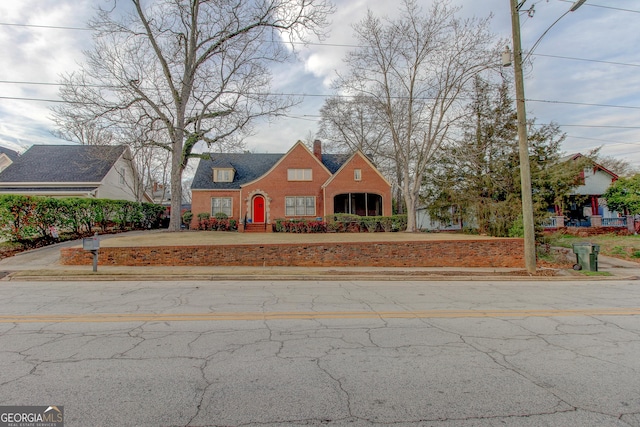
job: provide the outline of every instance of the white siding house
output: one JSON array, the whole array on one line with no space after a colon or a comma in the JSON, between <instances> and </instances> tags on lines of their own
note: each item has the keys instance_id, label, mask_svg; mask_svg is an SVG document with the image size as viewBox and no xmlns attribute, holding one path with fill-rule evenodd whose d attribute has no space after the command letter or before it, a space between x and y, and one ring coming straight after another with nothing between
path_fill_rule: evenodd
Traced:
<instances>
[{"instance_id":1,"label":"white siding house","mask_svg":"<svg viewBox=\"0 0 640 427\"><path fill-rule=\"evenodd\" d=\"M34 145L0 173L0 194L14 194L59 197L79 197L102 198L118 200L143 201L143 194L139 177L132 161L129 149L125 146L39 145Z\"/></svg>"},{"instance_id":2,"label":"white siding house","mask_svg":"<svg viewBox=\"0 0 640 427\"><path fill-rule=\"evenodd\" d=\"M602 166L594 163L593 165L585 168L581 173L582 184L573 189L570 194L570 198L568 206L567 205L563 212L556 206L556 212L561 213L564 217L565 226L588 226L617 225L621 226L622 222L611 221L612 219L620 218L620 213L609 211L606 205L606 201L602 196L612 184L618 179L617 175ZM574 161L583 156L579 153L568 157L566 161Z\"/></svg>"}]
</instances>

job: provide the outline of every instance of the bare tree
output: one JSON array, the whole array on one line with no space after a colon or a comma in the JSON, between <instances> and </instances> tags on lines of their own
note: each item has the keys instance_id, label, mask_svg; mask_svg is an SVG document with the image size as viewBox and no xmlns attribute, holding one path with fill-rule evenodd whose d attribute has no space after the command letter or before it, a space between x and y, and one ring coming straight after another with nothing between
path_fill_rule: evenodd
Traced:
<instances>
[{"instance_id":1,"label":"bare tree","mask_svg":"<svg viewBox=\"0 0 640 427\"><path fill-rule=\"evenodd\" d=\"M637 167L636 167L625 159L618 158L611 156L603 156L596 153L594 157L594 161L601 166L605 168L619 176L626 177L630 177L639 173L640 172Z\"/></svg>"},{"instance_id":2,"label":"bare tree","mask_svg":"<svg viewBox=\"0 0 640 427\"><path fill-rule=\"evenodd\" d=\"M296 103L295 99L269 95L271 75L267 66L270 61L283 61L291 57L293 51L286 45L285 41L304 40L311 35L322 37L327 17L334 10L328 0L159 0L152 1L130 0L131 13L120 14L123 5L115 2L112 9L99 9L98 16L89 24L94 31L94 48L85 54L87 62L79 71L63 77L61 96L84 120L99 119L114 128L135 126L146 131L146 143L162 147L171 152L171 176L172 212L179 213L182 196L182 175L190 157L194 157L194 145L203 142L221 151L241 148L243 138L248 134L255 119L280 113ZM180 227L180 214L171 215L170 230L177 231Z\"/></svg>"},{"instance_id":3,"label":"bare tree","mask_svg":"<svg viewBox=\"0 0 640 427\"><path fill-rule=\"evenodd\" d=\"M327 150L338 152L352 152L359 150L375 160L376 167L394 183L394 192L399 192L402 175L399 170L392 144L389 144L390 135L378 104L377 100L357 93L354 97L336 96L327 99L321 109L321 118L318 136L326 141ZM402 198L399 193L397 199Z\"/></svg>"},{"instance_id":4,"label":"bare tree","mask_svg":"<svg viewBox=\"0 0 640 427\"><path fill-rule=\"evenodd\" d=\"M495 65L498 56L494 37L488 29L489 19L460 20L456 15L458 8L451 8L446 0L435 0L427 14L422 11L415 0L404 0L401 16L396 20L376 18L370 11L364 20L354 26L359 48L348 54L346 61L350 72L339 79L338 86L344 93L361 94L374 101L386 126L401 176L401 187L408 214L408 231L416 231L416 210L424 174L438 151L447 141L454 128L464 117L465 113L462 103L475 75Z\"/></svg>"},{"instance_id":5,"label":"bare tree","mask_svg":"<svg viewBox=\"0 0 640 427\"><path fill-rule=\"evenodd\" d=\"M321 109L321 117L319 133L319 137L326 141L328 147L337 152L351 152L357 150L367 153L373 153L377 155L388 155L389 147L385 143L388 138L388 131L381 120L376 100L357 93L354 97L348 97L336 96L328 98Z\"/></svg>"},{"instance_id":6,"label":"bare tree","mask_svg":"<svg viewBox=\"0 0 640 427\"><path fill-rule=\"evenodd\" d=\"M76 115L74 109L69 110L62 107L55 111L52 118L58 129L51 132L55 136L62 139L79 143L83 145L110 145L114 143L114 135L107 129L101 126L97 120L91 120L87 121L79 115Z\"/></svg>"}]
</instances>

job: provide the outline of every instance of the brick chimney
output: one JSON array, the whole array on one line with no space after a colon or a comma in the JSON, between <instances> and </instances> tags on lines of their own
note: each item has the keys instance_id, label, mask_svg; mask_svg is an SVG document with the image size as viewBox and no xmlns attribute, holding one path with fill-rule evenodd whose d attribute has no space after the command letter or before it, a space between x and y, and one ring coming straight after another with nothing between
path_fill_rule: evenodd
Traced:
<instances>
[{"instance_id":1,"label":"brick chimney","mask_svg":"<svg viewBox=\"0 0 640 427\"><path fill-rule=\"evenodd\" d=\"M320 140L314 140L313 147L313 153L315 157L322 161L322 145Z\"/></svg>"}]
</instances>

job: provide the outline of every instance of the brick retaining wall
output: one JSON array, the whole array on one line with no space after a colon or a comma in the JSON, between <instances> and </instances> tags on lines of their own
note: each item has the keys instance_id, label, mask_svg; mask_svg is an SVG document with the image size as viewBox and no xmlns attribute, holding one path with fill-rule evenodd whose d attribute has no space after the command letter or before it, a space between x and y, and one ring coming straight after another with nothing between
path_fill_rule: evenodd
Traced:
<instances>
[{"instance_id":1,"label":"brick retaining wall","mask_svg":"<svg viewBox=\"0 0 640 427\"><path fill-rule=\"evenodd\" d=\"M124 265L129 266L303 266L311 267L352 266L393 267L499 267L524 268L523 239L492 239L482 240L357 243L264 244L260 245L165 246L161 247L102 247L99 252L99 265L108 266ZM92 265L92 254L80 248L61 248L61 265Z\"/></svg>"}]
</instances>

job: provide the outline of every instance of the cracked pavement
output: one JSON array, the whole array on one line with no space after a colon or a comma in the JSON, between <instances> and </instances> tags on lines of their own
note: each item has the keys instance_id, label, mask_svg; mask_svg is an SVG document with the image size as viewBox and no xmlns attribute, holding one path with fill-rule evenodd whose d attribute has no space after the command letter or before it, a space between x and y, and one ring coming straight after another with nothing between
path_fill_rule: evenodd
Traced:
<instances>
[{"instance_id":1,"label":"cracked pavement","mask_svg":"<svg viewBox=\"0 0 640 427\"><path fill-rule=\"evenodd\" d=\"M570 282L424 282L407 280L394 282L230 281L147 282L3 282L0 289L0 405L65 405L65 426L305 426L313 425L384 426L640 426L640 282L631 280Z\"/></svg>"}]
</instances>

